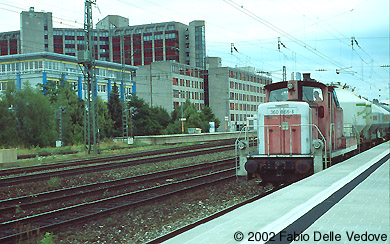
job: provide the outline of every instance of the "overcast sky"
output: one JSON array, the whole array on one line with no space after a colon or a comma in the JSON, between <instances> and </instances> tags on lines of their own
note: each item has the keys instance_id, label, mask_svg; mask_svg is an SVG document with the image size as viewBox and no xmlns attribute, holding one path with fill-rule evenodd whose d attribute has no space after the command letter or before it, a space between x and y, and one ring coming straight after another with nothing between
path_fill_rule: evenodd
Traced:
<instances>
[{"instance_id":1,"label":"overcast sky","mask_svg":"<svg viewBox=\"0 0 390 244\"><path fill-rule=\"evenodd\" d=\"M253 66L259 71L271 71L274 82L282 79L282 67L286 66L288 79L292 72L311 72L313 78L325 83L340 82L356 88L356 93L371 99L389 100L389 92L390 68L381 66L390 65L389 45L390 24L389 13L390 9L389 0L237 0L97 0L97 8L93 9L94 24L107 15L119 15L129 18L131 25L175 21L187 24L193 20L206 20L206 42L207 56L221 57L223 65L232 67ZM83 28L84 0L0 0L0 32L20 30L20 12L34 6L36 11L53 12L54 28ZM285 47L278 48L278 36ZM231 52L231 42L238 51ZM351 46L352 36L356 42Z\"/></svg>"}]
</instances>

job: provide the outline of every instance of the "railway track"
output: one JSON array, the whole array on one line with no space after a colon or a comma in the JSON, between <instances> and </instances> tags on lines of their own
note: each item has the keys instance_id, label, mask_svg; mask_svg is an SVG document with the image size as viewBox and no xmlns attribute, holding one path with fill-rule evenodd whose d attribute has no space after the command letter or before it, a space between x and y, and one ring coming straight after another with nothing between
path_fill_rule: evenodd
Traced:
<instances>
[{"instance_id":1,"label":"railway track","mask_svg":"<svg viewBox=\"0 0 390 244\"><path fill-rule=\"evenodd\" d=\"M6 243L15 242L35 233L43 233L47 231L64 227L72 224L81 223L106 214L153 200L159 199L183 192L226 180L231 179L235 177L235 167L225 169L203 175L167 183L147 188L121 194L85 203L81 203L33 215L7 221L0 223L0 243ZM230 159L230 163L234 163L234 159Z\"/></svg>"},{"instance_id":2,"label":"railway track","mask_svg":"<svg viewBox=\"0 0 390 244\"><path fill-rule=\"evenodd\" d=\"M8 221L17 217L26 217L19 214L15 216L16 212L22 212L26 215L39 212L46 206L50 206L54 203L64 205L64 201L68 205L73 204L82 198L89 196L93 196L94 200L110 195L121 194L133 190L138 190L142 188L154 186L157 184L163 184L169 181L177 181L202 173L225 169L229 167L234 167L234 158L228 158L222 160L193 165L172 169L155 172L113 180L88 184L40 193L2 200L0 200L0 221Z\"/></svg>"},{"instance_id":3,"label":"railway track","mask_svg":"<svg viewBox=\"0 0 390 244\"><path fill-rule=\"evenodd\" d=\"M45 157L55 155L63 155L76 154L81 152L83 151L65 151L65 152L45 153L32 154L18 155L17 158L18 160L25 159L29 159L39 157ZM221 139L223 140L216 141L212 141L200 144L191 145L187 146L180 146L183 147L195 147L201 145L219 145L231 143L234 143L234 139ZM123 149L131 149L131 147L114 147L112 148L100 149L100 151L120 150ZM165 150L167 149L163 149L161 150Z\"/></svg>"},{"instance_id":4,"label":"railway track","mask_svg":"<svg viewBox=\"0 0 390 244\"><path fill-rule=\"evenodd\" d=\"M146 157L144 152L141 157L141 154L136 154L139 156L132 156L137 158L127 159L131 156L125 155L115 156L102 159L93 159L84 163L77 161L78 162L63 163L51 165L34 166L40 168L28 167L33 169L26 169L30 172L55 169L54 171L50 171L19 175L10 177L2 177L5 175L9 175L11 170L14 174L16 172L25 172L24 168L17 171L20 168L0 171L0 183L0 187L10 186L23 183L33 182L50 179L52 177L59 177L72 176L87 173L114 169L131 166L150 163L196 156L206 154L226 151L235 149L233 145L225 145L209 148L203 146L197 149L189 148L185 151L178 151L170 152L174 149L164 150L159 150L160 154L156 154L156 152ZM108 160L120 160L118 159L125 156L125 160L110 162ZM75 168L64 169L64 167L73 167ZM161 155L162 151L166 154ZM62 168L58 169L59 165Z\"/></svg>"},{"instance_id":5,"label":"railway track","mask_svg":"<svg viewBox=\"0 0 390 244\"><path fill-rule=\"evenodd\" d=\"M0 177L4 177L9 175L13 175L30 173L47 170L58 169L68 167L100 163L124 160L157 155L165 154L174 153L182 151L188 151L200 149L205 149L213 147L226 146L234 144L234 140L228 139L230 140L222 140L218 142L211 142L207 143L184 146L157 150L145 151L134 153L129 153L110 156L89 158L85 159L66 161L61 161L59 162L40 165L25 167L17 167L8 169L4 169L0 170Z\"/></svg>"},{"instance_id":6,"label":"railway track","mask_svg":"<svg viewBox=\"0 0 390 244\"><path fill-rule=\"evenodd\" d=\"M208 222L234 210L245 205L260 199L281 189L287 186L288 185L280 185L282 186L274 187L272 188L267 190L263 193L242 202L229 207L199 220L195 222L182 227L175 230L159 237L154 239L147 242L145 243L150 244L156 244L161 243L170 239L191 229Z\"/></svg>"}]
</instances>

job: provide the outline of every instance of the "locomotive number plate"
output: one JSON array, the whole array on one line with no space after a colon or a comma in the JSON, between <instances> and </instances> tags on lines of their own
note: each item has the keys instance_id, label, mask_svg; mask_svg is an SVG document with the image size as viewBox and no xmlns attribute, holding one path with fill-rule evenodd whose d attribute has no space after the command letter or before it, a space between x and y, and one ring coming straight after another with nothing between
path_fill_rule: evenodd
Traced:
<instances>
[{"instance_id":1,"label":"locomotive number plate","mask_svg":"<svg viewBox=\"0 0 390 244\"><path fill-rule=\"evenodd\" d=\"M269 110L270 114L273 115L286 115L295 114L295 113L294 109L273 109Z\"/></svg>"}]
</instances>

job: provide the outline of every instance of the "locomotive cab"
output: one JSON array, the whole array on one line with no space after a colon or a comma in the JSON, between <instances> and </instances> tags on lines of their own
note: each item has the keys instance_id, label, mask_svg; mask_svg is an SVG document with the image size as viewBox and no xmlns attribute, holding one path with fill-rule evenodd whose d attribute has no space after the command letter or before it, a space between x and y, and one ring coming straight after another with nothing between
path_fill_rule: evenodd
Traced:
<instances>
[{"instance_id":1,"label":"locomotive cab","mask_svg":"<svg viewBox=\"0 0 390 244\"><path fill-rule=\"evenodd\" d=\"M263 184L269 183L276 184L290 183L306 177L327 167L328 152L337 147L337 138L342 137L342 110L339 105L332 86L328 86L310 78L310 74L304 74L303 80L293 80L269 84L265 86L266 92L266 102L258 106L258 147L255 153L248 154L244 160L240 160L240 167L245 168L247 179L260 178Z\"/></svg>"}]
</instances>

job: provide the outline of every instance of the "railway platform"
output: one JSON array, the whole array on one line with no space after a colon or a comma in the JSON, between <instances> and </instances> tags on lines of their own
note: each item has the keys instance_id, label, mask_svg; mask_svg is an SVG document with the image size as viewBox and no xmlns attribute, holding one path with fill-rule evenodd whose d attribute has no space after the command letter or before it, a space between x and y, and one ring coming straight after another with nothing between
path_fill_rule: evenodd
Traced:
<instances>
[{"instance_id":1,"label":"railway platform","mask_svg":"<svg viewBox=\"0 0 390 244\"><path fill-rule=\"evenodd\" d=\"M190 134L184 134L164 135L142 136L135 136L135 141L146 144L151 145L160 145L169 144L186 143L201 142L216 141L233 139L237 139L238 137L243 138L245 134L238 131L235 132L218 132L212 133ZM252 137L256 137L257 135L256 131L249 131L246 136Z\"/></svg>"},{"instance_id":2,"label":"railway platform","mask_svg":"<svg viewBox=\"0 0 390 244\"><path fill-rule=\"evenodd\" d=\"M293 184L265 197L236 209L220 217L191 229L168 240L163 243L258 243L336 243L373 243L390 244L390 229L389 170L390 142L386 142L316 174Z\"/></svg>"}]
</instances>

